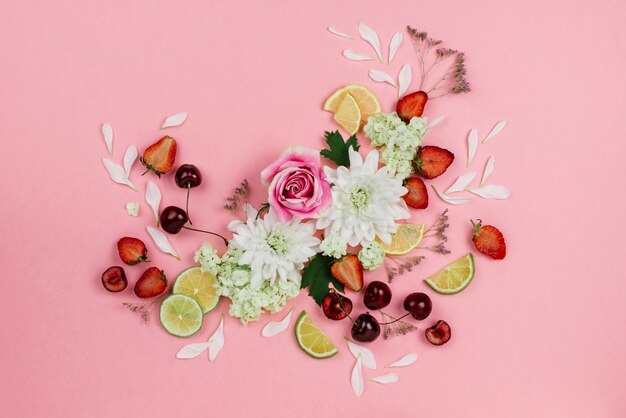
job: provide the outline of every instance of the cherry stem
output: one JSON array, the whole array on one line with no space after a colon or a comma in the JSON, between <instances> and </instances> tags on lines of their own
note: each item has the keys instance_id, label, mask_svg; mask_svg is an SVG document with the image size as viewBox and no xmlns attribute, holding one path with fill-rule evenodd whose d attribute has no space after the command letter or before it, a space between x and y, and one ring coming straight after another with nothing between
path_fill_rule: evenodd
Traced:
<instances>
[{"instance_id":1,"label":"cherry stem","mask_svg":"<svg viewBox=\"0 0 626 418\"><path fill-rule=\"evenodd\" d=\"M226 246L228 247L228 241L226 238L219 234L212 232L202 230L194 228L183 226L182 228L193 231L198 232L204 233L212 235L219 237L223 239Z\"/></svg>"},{"instance_id":2,"label":"cherry stem","mask_svg":"<svg viewBox=\"0 0 626 418\"><path fill-rule=\"evenodd\" d=\"M189 216L189 212L188 208L189 204L190 186L190 184L188 184L187 187L186 207L186 211L190 225L194 225L193 224Z\"/></svg>"},{"instance_id":3,"label":"cherry stem","mask_svg":"<svg viewBox=\"0 0 626 418\"><path fill-rule=\"evenodd\" d=\"M390 325L401 320L407 316L411 314L409 313L407 313L402 316L392 321L384 323L382 322L378 324L380 325Z\"/></svg>"}]
</instances>

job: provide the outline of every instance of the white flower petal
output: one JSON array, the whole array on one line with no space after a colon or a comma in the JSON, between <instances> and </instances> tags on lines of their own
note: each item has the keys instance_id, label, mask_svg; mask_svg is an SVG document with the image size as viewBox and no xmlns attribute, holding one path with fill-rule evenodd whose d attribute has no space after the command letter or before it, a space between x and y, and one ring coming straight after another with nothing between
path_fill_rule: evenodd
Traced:
<instances>
[{"instance_id":1,"label":"white flower petal","mask_svg":"<svg viewBox=\"0 0 626 418\"><path fill-rule=\"evenodd\" d=\"M426 126L424 136L431 130L440 124L445 118L444 114L434 119Z\"/></svg>"},{"instance_id":2,"label":"white flower petal","mask_svg":"<svg viewBox=\"0 0 626 418\"><path fill-rule=\"evenodd\" d=\"M403 367L407 366L416 362L418 358L418 354L416 353L411 353L404 356L400 359L386 366L384 366L388 368L393 367Z\"/></svg>"},{"instance_id":3,"label":"white flower petal","mask_svg":"<svg viewBox=\"0 0 626 418\"><path fill-rule=\"evenodd\" d=\"M161 199L161 193L158 187L153 181L149 181L146 187L146 191L145 198L146 201L152 209L155 217L157 226L160 224L159 217L159 207Z\"/></svg>"},{"instance_id":4,"label":"white flower petal","mask_svg":"<svg viewBox=\"0 0 626 418\"><path fill-rule=\"evenodd\" d=\"M471 199L469 198L457 196L449 196L445 194L440 192L433 184L432 187L442 200L443 200L447 203L455 205L458 205L467 203L471 201Z\"/></svg>"},{"instance_id":5,"label":"white flower petal","mask_svg":"<svg viewBox=\"0 0 626 418\"><path fill-rule=\"evenodd\" d=\"M124 156L123 160L124 170L127 177L129 178L131 169L138 156L138 152L137 148L133 145L130 145L127 149Z\"/></svg>"},{"instance_id":6,"label":"white flower petal","mask_svg":"<svg viewBox=\"0 0 626 418\"><path fill-rule=\"evenodd\" d=\"M131 183L123 169L120 165L108 159L104 158L102 161L104 165L112 180L117 183L126 185L132 189L137 191L136 187Z\"/></svg>"},{"instance_id":7,"label":"white flower petal","mask_svg":"<svg viewBox=\"0 0 626 418\"><path fill-rule=\"evenodd\" d=\"M355 395L360 397L364 391L364 382L362 372L362 361L360 356L358 356L354 367L352 371L351 378L351 384Z\"/></svg>"},{"instance_id":8,"label":"white flower petal","mask_svg":"<svg viewBox=\"0 0 626 418\"><path fill-rule=\"evenodd\" d=\"M343 56L348 59L354 61L368 61L374 59L371 57L353 50L347 49L342 52Z\"/></svg>"},{"instance_id":9,"label":"white flower petal","mask_svg":"<svg viewBox=\"0 0 626 418\"><path fill-rule=\"evenodd\" d=\"M480 183L481 187L487 180L493 171L495 164L495 157L491 156L486 163L482 178Z\"/></svg>"},{"instance_id":10,"label":"white flower petal","mask_svg":"<svg viewBox=\"0 0 626 418\"><path fill-rule=\"evenodd\" d=\"M224 346L225 340L223 332L224 316L222 315L219 327L212 336L208 340L209 345L208 350L209 348L209 360L214 361Z\"/></svg>"},{"instance_id":11,"label":"white flower petal","mask_svg":"<svg viewBox=\"0 0 626 418\"><path fill-rule=\"evenodd\" d=\"M383 62L381 50L380 43L377 33L373 29L366 25L361 22L358 27L361 38L368 42L375 50L380 62Z\"/></svg>"},{"instance_id":12,"label":"white flower petal","mask_svg":"<svg viewBox=\"0 0 626 418\"><path fill-rule=\"evenodd\" d=\"M292 317L293 311L293 307L289 312L284 319L279 322L270 322L266 324L262 330L262 336L267 337L272 337L281 333L288 329Z\"/></svg>"},{"instance_id":13,"label":"white flower petal","mask_svg":"<svg viewBox=\"0 0 626 418\"><path fill-rule=\"evenodd\" d=\"M391 85L395 88L397 89L398 88L394 80L390 75L383 71L374 69L370 69L369 72L369 77L373 80L377 82L383 82L387 83Z\"/></svg>"},{"instance_id":14,"label":"white flower petal","mask_svg":"<svg viewBox=\"0 0 626 418\"><path fill-rule=\"evenodd\" d=\"M113 140L113 131L112 127L110 123L103 123L101 127L102 132L103 136L109 155L112 156Z\"/></svg>"},{"instance_id":15,"label":"white flower petal","mask_svg":"<svg viewBox=\"0 0 626 418\"><path fill-rule=\"evenodd\" d=\"M354 343L346 339L349 348L354 357L357 359L361 358L362 364L365 367L374 370L377 368L376 360L372 351L367 348L360 345Z\"/></svg>"},{"instance_id":16,"label":"white flower petal","mask_svg":"<svg viewBox=\"0 0 626 418\"><path fill-rule=\"evenodd\" d=\"M182 125L185 121L188 115L186 112L181 112L167 117L161 126L160 129L162 129L170 127L174 127Z\"/></svg>"},{"instance_id":17,"label":"white flower petal","mask_svg":"<svg viewBox=\"0 0 626 418\"><path fill-rule=\"evenodd\" d=\"M388 64L391 64L392 61L395 56L396 53L403 40L403 36L401 32L396 32L393 36L390 42L388 61Z\"/></svg>"},{"instance_id":18,"label":"white flower petal","mask_svg":"<svg viewBox=\"0 0 626 418\"><path fill-rule=\"evenodd\" d=\"M481 187L469 189L470 192L475 194L483 198L488 199L496 199L500 200L509 198L510 194L509 190L505 187L500 185L486 185Z\"/></svg>"},{"instance_id":19,"label":"white flower petal","mask_svg":"<svg viewBox=\"0 0 626 418\"><path fill-rule=\"evenodd\" d=\"M399 381L399 375L395 373L391 373L387 374L378 376L368 379L368 380L383 384L388 384L395 383Z\"/></svg>"},{"instance_id":20,"label":"white flower petal","mask_svg":"<svg viewBox=\"0 0 626 418\"><path fill-rule=\"evenodd\" d=\"M404 95L411 83L412 79L412 75L411 68L409 64L405 64L401 69L398 76L398 98Z\"/></svg>"},{"instance_id":21,"label":"white flower petal","mask_svg":"<svg viewBox=\"0 0 626 418\"><path fill-rule=\"evenodd\" d=\"M335 35L349 39L353 39L351 36L343 32L332 26L329 26L327 29L329 32Z\"/></svg>"},{"instance_id":22,"label":"white flower petal","mask_svg":"<svg viewBox=\"0 0 626 418\"><path fill-rule=\"evenodd\" d=\"M204 352L209 346L209 342L203 342L201 343L195 343L189 344L181 348L176 355L176 359L191 359L196 357Z\"/></svg>"},{"instance_id":23,"label":"white flower petal","mask_svg":"<svg viewBox=\"0 0 626 418\"><path fill-rule=\"evenodd\" d=\"M469 133L468 136L468 157L467 166L469 167L476 153L478 142L478 134L476 129L472 128Z\"/></svg>"},{"instance_id":24,"label":"white flower petal","mask_svg":"<svg viewBox=\"0 0 626 418\"><path fill-rule=\"evenodd\" d=\"M472 171L464 174L458 177L454 184L448 188L444 193L446 194L451 193L464 191L474 179L478 173Z\"/></svg>"},{"instance_id":25,"label":"white flower petal","mask_svg":"<svg viewBox=\"0 0 626 418\"><path fill-rule=\"evenodd\" d=\"M159 249L159 250L163 252L171 255L180 260L180 258L170 243L167 237L161 230L154 228L148 225L146 228L149 234Z\"/></svg>"},{"instance_id":26,"label":"white flower petal","mask_svg":"<svg viewBox=\"0 0 626 418\"><path fill-rule=\"evenodd\" d=\"M482 142L483 143L485 143L492 138L498 134L503 130L507 123L507 121L505 120L501 120L496 124L492 130Z\"/></svg>"}]
</instances>

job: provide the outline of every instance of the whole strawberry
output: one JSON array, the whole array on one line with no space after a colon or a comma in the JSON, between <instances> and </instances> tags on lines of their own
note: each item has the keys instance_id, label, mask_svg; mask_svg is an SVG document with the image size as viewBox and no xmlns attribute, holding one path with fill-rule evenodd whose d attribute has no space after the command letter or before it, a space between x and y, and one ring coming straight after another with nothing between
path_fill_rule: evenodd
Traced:
<instances>
[{"instance_id":1,"label":"whole strawberry","mask_svg":"<svg viewBox=\"0 0 626 418\"><path fill-rule=\"evenodd\" d=\"M174 138L166 136L146 149L140 159L141 163L148 169L144 172L145 175L148 171L152 171L159 177L163 174L171 170L174 164L177 150L177 144Z\"/></svg>"},{"instance_id":2,"label":"whole strawberry","mask_svg":"<svg viewBox=\"0 0 626 418\"><path fill-rule=\"evenodd\" d=\"M482 221L479 219L475 222L471 220L474 229L473 240L475 246L478 251L497 260L505 258L506 254L506 245L503 234L495 227L491 225L482 225Z\"/></svg>"},{"instance_id":3,"label":"whole strawberry","mask_svg":"<svg viewBox=\"0 0 626 418\"><path fill-rule=\"evenodd\" d=\"M162 270L156 267L150 267L144 272L134 286L134 293L141 298L150 298L162 294L165 290L167 286L167 280Z\"/></svg>"},{"instance_id":4,"label":"whole strawberry","mask_svg":"<svg viewBox=\"0 0 626 418\"><path fill-rule=\"evenodd\" d=\"M140 240L136 238L130 237L123 237L118 241L117 246L119 255L121 259L125 264L129 265L133 265L137 264L141 262L147 261L147 249L144 243Z\"/></svg>"}]
</instances>

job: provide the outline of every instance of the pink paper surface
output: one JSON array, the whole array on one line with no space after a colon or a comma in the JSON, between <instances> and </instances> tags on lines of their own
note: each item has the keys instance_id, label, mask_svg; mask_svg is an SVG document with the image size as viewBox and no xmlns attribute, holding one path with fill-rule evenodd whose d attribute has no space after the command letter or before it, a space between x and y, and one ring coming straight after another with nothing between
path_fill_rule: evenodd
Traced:
<instances>
[{"instance_id":1,"label":"pink paper surface","mask_svg":"<svg viewBox=\"0 0 626 418\"><path fill-rule=\"evenodd\" d=\"M0 49L1 200L0 415L10 417L177 417L210 416L315 417L327 416L522 417L622 417L626 415L626 276L624 272L624 205L625 101L623 27L626 9L622 1L443 1L248 2L232 1L1 2ZM413 351L421 354L417 364L398 370L401 382L385 386L367 381L363 397L355 397L348 381L354 361L342 339L349 334L349 324L328 322L305 292L280 313L244 327L232 317L225 320L226 347L213 364L205 356L185 362L173 357L182 345L207 339L228 307L225 300L206 320L201 332L187 341L167 335L158 324L156 309L148 327L120 304L134 299L131 287L146 266L125 268L131 285L123 295L105 292L98 277L108 266L119 263L114 243L125 234L145 240L154 264L164 269L170 279L192 263L192 253L206 237L184 232L171 240L184 259L180 262L159 252L144 230L154 218L141 193L111 182L99 160L107 155L100 131L101 122L111 122L115 134L113 159L120 162L125 148L134 143L140 151L167 132L179 141L178 163L193 163L201 167L206 182L190 196L193 223L225 234L230 215L220 208L224 199L243 177L249 178L256 203L266 198L257 175L288 145L322 146L322 132L337 127L321 106L328 93L349 82L370 85L388 112L395 103L394 90L367 78L368 68L385 69L394 75L407 62L418 75L416 54L405 41L391 66L346 61L340 54L346 48L374 54L365 42L344 40L325 31L330 24L356 37L358 22L365 22L379 32L385 55L392 35L410 23L466 53L471 94L430 102L426 117L447 116L426 142L451 149L458 158L449 171L431 183L443 190L465 171L467 131L477 127L481 140L501 118L510 122L501 134L480 147L471 169L481 172L489 155L497 157L491 181L509 187L513 197L506 201L475 200L466 206L450 207L450 256L429 255L419 270L393 282L392 312L400 313L402 297L411 291L425 291L432 296L435 309L418 334L370 344L381 366ZM475 281L459 296L437 296L420 280L471 249L469 217L500 226L507 238L508 257L499 263L477 254ZM291 330L274 338L262 338L259 331L268 320L281 319L291 306L309 311L339 347L339 355L323 362L310 359L298 349ZM453 339L442 348L429 345L420 332L439 317L452 325ZM171 173L158 182L164 194L162 205L183 204L185 191L175 187ZM446 205L431 192L431 205L414 219L430 223ZM184 110L190 114L184 126L158 131L164 117ZM135 165L131 178L142 191L152 175L140 176L141 166ZM127 217L124 206L129 201L141 202L140 218ZM367 281L385 276L382 271L365 276ZM365 370L366 378L387 372Z\"/></svg>"}]
</instances>

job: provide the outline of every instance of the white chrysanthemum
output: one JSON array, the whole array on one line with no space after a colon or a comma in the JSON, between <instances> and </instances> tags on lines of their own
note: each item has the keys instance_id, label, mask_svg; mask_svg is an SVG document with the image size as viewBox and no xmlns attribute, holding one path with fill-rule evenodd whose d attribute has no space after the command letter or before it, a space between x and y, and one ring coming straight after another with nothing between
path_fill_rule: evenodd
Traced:
<instances>
[{"instance_id":1,"label":"white chrysanthemum","mask_svg":"<svg viewBox=\"0 0 626 418\"><path fill-rule=\"evenodd\" d=\"M290 281L299 285L301 281L301 271L308 260L315 255L320 240L313 236L315 229L313 224L300 222L300 220L295 218L286 223L280 222L272 209L261 219L256 219L256 211L247 209L247 222L235 221L231 222L228 227L234 234L230 246L236 249L241 249L242 253L239 261L239 265L249 265L252 273L251 282L251 289L259 289L265 280L272 283L276 280L285 281Z\"/></svg>"},{"instance_id":2,"label":"white chrysanthemum","mask_svg":"<svg viewBox=\"0 0 626 418\"><path fill-rule=\"evenodd\" d=\"M379 155L377 151L371 151L364 161L359 153L349 148L350 169L341 165L336 170L325 166L326 179L331 185L333 202L317 221L317 229L325 229L326 236L337 233L352 246L360 245L367 247L377 235L384 243L391 243L391 236L397 229L396 220L411 218L406 204L401 196L407 193L407 189L402 186L402 181L390 174L386 167L378 168Z\"/></svg>"}]
</instances>

